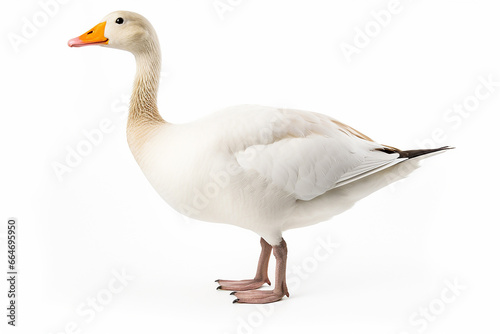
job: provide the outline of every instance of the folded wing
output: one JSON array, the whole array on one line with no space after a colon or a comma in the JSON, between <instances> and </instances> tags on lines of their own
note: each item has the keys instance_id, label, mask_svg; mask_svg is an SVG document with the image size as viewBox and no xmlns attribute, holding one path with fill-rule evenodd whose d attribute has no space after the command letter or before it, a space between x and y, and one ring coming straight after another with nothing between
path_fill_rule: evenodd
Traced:
<instances>
[{"instance_id":1,"label":"folded wing","mask_svg":"<svg viewBox=\"0 0 500 334\"><path fill-rule=\"evenodd\" d=\"M269 135L265 141L258 140L253 144L249 144L235 154L237 161L244 169L257 171L263 178L284 190L299 200L310 200L332 189L354 181L402 161L399 154L386 149L384 145L379 144L355 130L335 120L321 114L287 109L276 109L273 117L274 121L272 125L267 124Z\"/></svg>"}]
</instances>

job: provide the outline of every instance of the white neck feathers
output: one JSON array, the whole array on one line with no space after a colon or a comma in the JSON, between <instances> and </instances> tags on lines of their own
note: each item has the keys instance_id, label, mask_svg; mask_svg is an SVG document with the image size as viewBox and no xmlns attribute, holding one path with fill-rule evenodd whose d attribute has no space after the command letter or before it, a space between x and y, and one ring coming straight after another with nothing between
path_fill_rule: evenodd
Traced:
<instances>
[{"instance_id":1,"label":"white neck feathers","mask_svg":"<svg viewBox=\"0 0 500 334\"><path fill-rule=\"evenodd\" d=\"M137 155L145 142L155 131L159 126L166 123L158 112L157 101L157 95L159 83L161 66L161 55L159 45L156 36L152 36L151 40L144 49L135 53L136 63L137 69L130 104L127 128L127 139L132 152L137 160Z\"/></svg>"}]
</instances>

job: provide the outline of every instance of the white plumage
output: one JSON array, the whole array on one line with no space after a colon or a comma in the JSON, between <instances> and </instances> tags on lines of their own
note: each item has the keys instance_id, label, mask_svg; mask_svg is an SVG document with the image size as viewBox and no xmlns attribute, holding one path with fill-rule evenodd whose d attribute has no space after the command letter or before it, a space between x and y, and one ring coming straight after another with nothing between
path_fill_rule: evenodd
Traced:
<instances>
[{"instance_id":1,"label":"white plumage","mask_svg":"<svg viewBox=\"0 0 500 334\"><path fill-rule=\"evenodd\" d=\"M225 109L193 123L181 125L162 124L139 152L133 152L143 172L156 190L174 209L195 219L232 224L252 230L262 236L273 246L281 241L281 232L289 228L287 224L303 201L321 200L322 195L359 176L401 160L398 153L389 154L375 150L385 146L358 137L344 130L328 117L317 113L250 105L245 105ZM311 225L309 219L304 219L304 226ZM337 203L328 203L334 208Z\"/></svg>"},{"instance_id":2,"label":"white plumage","mask_svg":"<svg viewBox=\"0 0 500 334\"><path fill-rule=\"evenodd\" d=\"M256 278L249 281L221 281L221 289L250 290L255 289L267 281L267 264L272 246L278 261L277 286L272 295L257 291L237 292L238 302L273 302L288 294L285 282L286 244L282 238L283 231L317 223L349 209L355 202L376 190L409 174L417 166L413 164L398 168L404 160L446 149L405 151L377 143L354 129L327 116L311 112L251 105L244 105L225 109L192 123L176 125L165 122L157 111L156 97L158 89L161 58L159 44L154 30L148 21L138 14L127 12L116 12L109 15L98 25L80 37L70 40L69 46L96 44L127 50L136 55L137 71L132 97L127 128L127 137L133 155L150 183L167 203L179 212L196 219L236 225L253 231L263 238L261 242L263 249Z\"/></svg>"}]
</instances>

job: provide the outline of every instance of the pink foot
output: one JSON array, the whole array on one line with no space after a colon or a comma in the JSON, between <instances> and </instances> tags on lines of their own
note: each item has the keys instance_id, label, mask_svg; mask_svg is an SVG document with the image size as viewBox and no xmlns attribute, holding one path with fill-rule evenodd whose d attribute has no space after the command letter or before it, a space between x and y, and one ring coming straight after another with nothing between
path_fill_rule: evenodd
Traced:
<instances>
[{"instance_id":1,"label":"pink foot","mask_svg":"<svg viewBox=\"0 0 500 334\"><path fill-rule=\"evenodd\" d=\"M232 290L243 291L257 289L266 283L270 285L272 284L268 278L268 267L270 255L272 250L272 246L266 242L262 237L260 241L261 245L261 253L259 259L257 270L256 274L254 279L242 280L223 280L219 279L214 282L220 283L216 290Z\"/></svg>"},{"instance_id":2,"label":"pink foot","mask_svg":"<svg viewBox=\"0 0 500 334\"><path fill-rule=\"evenodd\" d=\"M217 290L231 290L241 291L252 290L257 289L266 283L271 286L270 280L266 277L265 279L259 279L257 278L245 280L223 280L221 279L214 281L220 284L217 288Z\"/></svg>"},{"instance_id":3,"label":"pink foot","mask_svg":"<svg viewBox=\"0 0 500 334\"><path fill-rule=\"evenodd\" d=\"M238 297L232 303L240 303L259 304L270 303L278 301L286 295L288 297L289 295L286 283L286 272L287 250L286 242L282 239L278 245L272 246L261 237L261 243L262 249L256 275L254 279L238 281L230 280L216 280L220 285L216 288L219 290L236 290L230 294ZM274 290L256 290L265 283L270 284L267 273L269 258L272 250L276 259L276 285Z\"/></svg>"},{"instance_id":4,"label":"pink foot","mask_svg":"<svg viewBox=\"0 0 500 334\"><path fill-rule=\"evenodd\" d=\"M241 291L236 291L230 294L238 298L233 301L233 303L263 304L275 302L281 300L285 295L289 297L288 291L283 291L280 289L276 289L272 290L263 290Z\"/></svg>"}]
</instances>

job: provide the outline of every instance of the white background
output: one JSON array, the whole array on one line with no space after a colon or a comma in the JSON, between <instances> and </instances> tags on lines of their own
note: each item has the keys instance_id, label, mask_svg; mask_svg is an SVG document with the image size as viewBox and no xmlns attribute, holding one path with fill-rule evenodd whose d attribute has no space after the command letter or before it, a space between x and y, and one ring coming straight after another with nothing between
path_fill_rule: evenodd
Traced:
<instances>
[{"instance_id":1,"label":"white background","mask_svg":"<svg viewBox=\"0 0 500 334\"><path fill-rule=\"evenodd\" d=\"M19 218L19 326L13 330L7 324L3 305L1 331L21 333L303 333L450 333L499 332L500 295L498 193L498 132L500 97L499 85L465 117L446 113L453 105L473 101L480 77L500 81L499 6L495 1L463 0L458 1L400 0L400 11L349 62L341 51L341 43L353 44L356 32L375 21L370 12L385 9L390 1L350 1L230 0L234 10L218 15L211 0L171 1L69 1L56 7L46 21L39 1L4 2L1 12L1 116L0 125L1 165L0 220L13 216ZM139 12L150 20L159 34L165 64L158 102L162 116L170 122L188 122L225 106L248 103L304 109L328 114L358 129L378 141L404 149L448 145L458 149L425 161L412 176L363 200L350 211L325 223L285 233L289 251L289 268L301 268L303 274L289 273L291 297L261 309L253 305L233 305L228 292L215 291L217 278L250 278L254 273L260 249L257 234L231 226L198 222L183 218L164 203L146 181L128 149L125 136L126 105L135 70L134 58L125 52L97 47L70 49L66 41L90 29L109 12L121 9ZM96 130L103 119L111 121L112 129L72 171L58 180L53 168L54 162L63 163L69 151L85 140L84 131ZM110 297L92 319L76 312L89 298ZM113 271L124 271L133 278L119 293L109 295L108 284L113 281ZM8 40L36 17L39 29L16 47ZM452 302L444 303L441 296L449 279L465 287ZM333 253L319 261L314 252L328 238L340 245ZM432 308L430 320L410 321L419 310ZM1 263L6 263L4 223L2 228ZM5 279L0 285L1 305L7 304ZM273 282L274 258L270 270Z\"/></svg>"}]
</instances>

